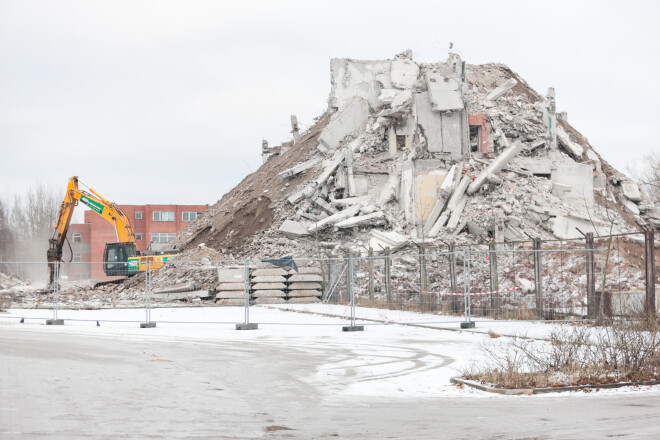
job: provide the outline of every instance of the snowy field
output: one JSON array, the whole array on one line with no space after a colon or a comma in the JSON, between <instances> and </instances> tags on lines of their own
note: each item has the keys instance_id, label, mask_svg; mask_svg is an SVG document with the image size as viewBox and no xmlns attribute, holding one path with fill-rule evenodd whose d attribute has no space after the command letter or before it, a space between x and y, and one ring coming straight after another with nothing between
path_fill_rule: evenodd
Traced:
<instances>
[{"instance_id":1,"label":"snowy field","mask_svg":"<svg viewBox=\"0 0 660 440\"><path fill-rule=\"evenodd\" d=\"M489 338L488 332L544 338L553 325L539 322L477 320L476 330L459 331L460 318L356 308L357 324L365 324L365 332L341 332L349 313L344 306L316 304L310 305L252 306L249 321L259 323L258 331L236 331L233 324L244 321L244 308L159 308L149 311L157 328L139 329L146 316L145 309L58 310L58 318L66 320L63 326L45 326L45 320L54 317L50 309L14 309L0 315L0 438L445 438L602 438L625 435L629 438L658 438L660 428L651 423L660 404L660 391L656 386L559 395L503 396L455 387L448 382L462 367L480 359L479 344ZM391 324L394 319L415 326Z\"/></svg>"}]
</instances>

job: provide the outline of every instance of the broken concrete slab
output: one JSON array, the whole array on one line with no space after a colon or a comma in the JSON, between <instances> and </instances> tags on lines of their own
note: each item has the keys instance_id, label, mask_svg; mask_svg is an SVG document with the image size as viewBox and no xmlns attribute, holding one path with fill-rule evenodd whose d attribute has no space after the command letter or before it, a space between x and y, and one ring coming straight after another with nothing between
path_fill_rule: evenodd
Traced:
<instances>
[{"instance_id":1,"label":"broken concrete slab","mask_svg":"<svg viewBox=\"0 0 660 440\"><path fill-rule=\"evenodd\" d=\"M245 291L225 291L223 292L217 292L215 295L215 299L244 299L245 297Z\"/></svg>"},{"instance_id":2,"label":"broken concrete slab","mask_svg":"<svg viewBox=\"0 0 660 440\"><path fill-rule=\"evenodd\" d=\"M495 101L501 97L515 86L518 82L515 79L511 78L506 81L500 86L487 95L486 100L491 101Z\"/></svg>"},{"instance_id":3,"label":"broken concrete slab","mask_svg":"<svg viewBox=\"0 0 660 440\"><path fill-rule=\"evenodd\" d=\"M154 295L159 294L175 293L191 291L195 290L195 283L183 283L175 285L168 286L158 289L154 291Z\"/></svg>"},{"instance_id":4,"label":"broken concrete slab","mask_svg":"<svg viewBox=\"0 0 660 440\"><path fill-rule=\"evenodd\" d=\"M391 62L390 71L390 78L393 86L399 89L411 89L418 77L419 73L419 66L411 60L403 59L396 59Z\"/></svg>"},{"instance_id":5,"label":"broken concrete slab","mask_svg":"<svg viewBox=\"0 0 660 440\"><path fill-rule=\"evenodd\" d=\"M354 217L338 222L334 226L338 228L348 228L355 227L360 225L372 223L376 220L383 219L385 216L382 211L372 213Z\"/></svg>"},{"instance_id":6,"label":"broken concrete slab","mask_svg":"<svg viewBox=\"0 0 660 440\"><path fill-rule=\"evenodd\" d=\"M228 268L218 268L218 281L222 283L223 282L232 282L245 281L245 268L226 269Z\"/></svg>"},{"instance_id":7,"label":"broken concrete slab","mask_svg":"<svg viewBox=\"0 0 660 440\"><path fill-rule=\"evenodd\" d=\"M366 128L366 124L369 117L369 104L363 99L355 98L344 109L339 111L332 116L328 124L320 134L318 147L320 151L325 152L336 150L339 146L342 140L348 135L356 133L358 130Z\"/></svg>"},{"instance_id":8,"label":"broken concrete slab","mask_svg":"<svg viewBox=\"0 0 660 440\"><path fill-rule=\"evenodd\" d=\"M302 237L310 234L307 229L302 223L295 221L286 219L280 227L279 230L282 233L293 238Z\"/></svg>"},{"instance_id":9,"label":"broken concrete slab","mask_svg":"<svg viewBox=\"0 0 660 440\"><path fill-rule=\"evenodd\" d=\"M321 158L313 158L305 162L298 164L293 167L279 173L278 175L281 179L285 179L293 177L300 173L313 167L321 161Z\"/></svg>"},{"instance_id":10,"label":"broken concrete slab","mask_svg":"<svg viewBox=\"0 0 660 440\"><path fill-rule=\"evenodd\" d=\"M376 252L381 252L388 248L392 251L398 250L399 249L408 243L408 239L404 236L394 231L386 231L372 230L370 235L369 246L371 248Z\"/></svg>"},{"instance_id":11,"label":"broken concrete slab","mask_svg":"<svg viewBox=\"0 0 660 440\"><path fill-rule=\"evenodd\" d=\"M456 208L453 210L448 222L447 223L447 228L451 230L455 228L459 224L461 217L463 211L467 203L467 198L468 198L466 194L464 194L457 203Z\"/></svg>"},{"instance_id":12,"label":"broken concrete slab","mask_svg":"<svg viewBox=\"0 0 660 440\"><path fill-rule=\"evenodd\" d=\"M298 267L298 271L291 269L288 273L293 275L296 274L315 274L322 275L323 273L322 269L319 267L305 266L307 267Z\"/></svg>"},{"instance_id":13,"label":"broken concrete slab","mask_svg":"<svg viewBox=\"0 0 660 440\"><path fill-rule=\"evenodd\" d=\"M386 88L392 88L390 73L391 60L377 61L365 61L334 58L331 62L331 81L330 106L342 110L356 97L366 100L373 109L378 108L378 96L381 89Z\"/></svg>"},{"instance_id":14,"label":"broken concrete slab","mask_svg":"<svg viewBox=\"0 0 660 440\"><path fill-rule=\"evenodd\" d=\"M590 208L594 205L593 182L593 171L590 165L571 162L558 164L551 170L551 180L553 183L553 193L562 200L580 209Z\"/></svg>"},{"instance_id":15,"label":"broken concrete slab","mask_svg":"<svg viewBox=\"0 0 660 440\"><path fill-rule=\"evenodd\" d=\"M637 204L630 200L624 199L622 200L625 210L631 214L635 215L639 215L640 213L639 206L638 208Z\"/></svg>"},{"instance_id":16,"label":"broken concrete slab","mask_svg":"<svg viewBox=\"0 0 660 440\"><path fill-rule=\"evenodd\" d=\"M581 159L583 155L584 151L583 147L577 143L572 141L569 135L562 126L557 126L557 138L560 144L572 155L579 159Z\"/></svg>"},{"instance_id":17,"label":"broken concrete slab","mask_svg":"<svg viewBox=\"0 0 660 440\"><path fill-rule=\"evenodd\" d=\"M443 112L460 110L464 110L464 104L462 96L460 84L456 79L447 77L437 73L429 71L426 75L426 79L430 101L433 110L437 112Z\"/></svg>"},{"instance_id":18,"label":"broken concrete slab","mask_svg":"<svg viewBox=\"0 0 660 440\"><path fill-rule=\"evenodd\" d=\"M245 282L243 281L238 281L240 282L222 283L218 284L216 287L216 292L225 291L243 291L245 288Z\"/></svg>"},{"instance_id":19,"label":"broken concrete slab","mask_svg":"<svg viewBox=\"0 0 660 440\"><path fill-rule=\"evenodd\" d=\"M359 213L361 205L356 205L347 208L344 210L323 219L309 226L308 229L309 233L314 233L324 228L337 223L341 221L354 216Z\"/></svg>"},{"instance_id":20,"label":"broken concrete slab","mask_svg":"<svg viewBox=\"0 0 660 440\"><path fill-rule=\"evenodd\" d=\"M636 183L629 181L624 181L621 185L622 191L624 196L628 199L634 202L641 202L641 193L639 187Z\"/></svg>"},{"instance_id":21,"label":"broken concrete slab","mask_svg":"<svg viewBox=\"0 0 660 440\"><path fill-rule=\"evenodd\" d=\"M524 145L522 142L518 141L512 145L497 156L486 169L482 171L472 183L468 186L467 193L469 195L476 193L486 181L489 174L496 174L507 165L509 161L521 151Z\"/></svg>"}]
</instances>

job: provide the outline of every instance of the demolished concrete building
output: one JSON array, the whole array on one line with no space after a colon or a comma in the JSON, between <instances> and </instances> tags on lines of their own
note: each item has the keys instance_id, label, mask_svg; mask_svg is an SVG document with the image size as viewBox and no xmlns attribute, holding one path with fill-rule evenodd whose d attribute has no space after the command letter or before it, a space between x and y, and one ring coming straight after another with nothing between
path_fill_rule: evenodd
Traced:
<instances>
[{"instance_id":1,"label":"demolished concrete building","mask_svg":"<svg viewBox=\"0 0 660 440\"><path fill-rule=\"evenodd\" d=\"M392 251L421 243L513 241L537 237L543 239L571 239L589 231L601 234L632 231L660 225L660 212L629 178L612 168L556 108L554 89L550 88L544 97L532 89L525 81L503 64L468 65L452 52L446 61L432 64L414 62L409 50L389 60L368 61L347 59L332 59L329 108L307 132L299 132L296 118L292 116L293 140L272 149L263 141L264 164L216 203L205 216L199 218L173 243L185 252L204 243L224 257L297 255L309 256Z\"/></svg>"}]
</instances>

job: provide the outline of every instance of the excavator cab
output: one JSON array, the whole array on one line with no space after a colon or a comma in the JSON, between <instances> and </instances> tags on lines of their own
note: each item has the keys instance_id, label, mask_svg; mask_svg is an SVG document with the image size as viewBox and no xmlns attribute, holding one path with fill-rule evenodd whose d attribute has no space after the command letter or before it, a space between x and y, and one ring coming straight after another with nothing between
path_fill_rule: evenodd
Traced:
<instances>
[{"instance_id":1,"label":"excavator cab","mask_svg":"<svg viewBox=\"0 0 660 440\"><path fill-rule=\"evenodd\" d=\"M136 247L134 243L126 242L121 243L110 243L106 244L104 252L104 271L107 276L129 276L128 263L128 259L131 257L135 257L138 255Z\"/></svg>"}]
</instances>

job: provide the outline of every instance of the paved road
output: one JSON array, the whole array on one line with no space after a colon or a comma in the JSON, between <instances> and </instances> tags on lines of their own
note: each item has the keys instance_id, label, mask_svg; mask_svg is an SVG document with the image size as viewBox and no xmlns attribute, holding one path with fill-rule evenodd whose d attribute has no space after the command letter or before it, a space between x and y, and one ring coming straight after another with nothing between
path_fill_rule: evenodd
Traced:
<instances>
[{"instance_id":1,"label":"paved road","mask_svg":"<svg viewBox=\"0 0 660 440\"><path fill-rule=\"evenodd\" d=\"M328 358L322 347L315 351L297 348L292 344L269 344L256 338L252 341L180 341L124 335L120 336L56 333L45 330L28 330L4 326L0 330L0 439L152 438L236 439L283 438L318 439L441 439L540 439L551 438L584 439L621 437L630 438L660 438L657 415L660 408L660 393L621 393L609 395L579 395L481 398L453 397L416 399L357 396L347 397L338 390L350 382L350 376L324 383L314 373ZM451 362L450 358L419 353L406 363L407 368L426 368ZM379 364L377 355L363 361Z\"/></svg>"}]
</instances>

